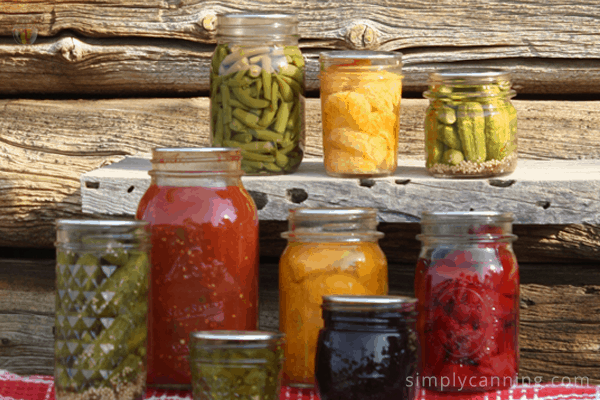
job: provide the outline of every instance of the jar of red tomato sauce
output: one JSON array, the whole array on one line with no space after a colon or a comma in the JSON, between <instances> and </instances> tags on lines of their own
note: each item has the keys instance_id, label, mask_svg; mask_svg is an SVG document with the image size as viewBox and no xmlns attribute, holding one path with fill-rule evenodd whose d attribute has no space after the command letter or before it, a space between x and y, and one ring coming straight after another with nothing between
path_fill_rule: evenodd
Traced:
<instances>
[{"instance_id":1,"label":"jar of red tomato sauce","mask_svg":"<svg viewBox=\"0 0 600 400\"><path fill-rule=\"evenodd\" d=\"M419 383L424 387L441 391L468 392L496 390L510 387L517 379L519 357L518 338L519 308L519 269L511 243L517 238L512 232L512 214L492 212L466 212L432 213L424 212L421 221L422 233L416 237L423 243L415 275L415 295L418 300L417 330L422 347Z\"/></svg>"},{"instance_id":2,"label":"jar of red tomato sauce","mask_svg":"<svg viewBox=\"0 0 600 400\"><path fill-rule=\"evenodd\" d=\"M148 333L148 384L172 388L191 387L191 377L188 359L189 352L188 345L191 332L205 330L256 330L258 320L258 220L256 206L241 182L241 155L239 149L223 148L160 148L153 151L150 186L140 201L136 217L149 222L152 244L149 298Z\"/></svg>"}]
</instances>

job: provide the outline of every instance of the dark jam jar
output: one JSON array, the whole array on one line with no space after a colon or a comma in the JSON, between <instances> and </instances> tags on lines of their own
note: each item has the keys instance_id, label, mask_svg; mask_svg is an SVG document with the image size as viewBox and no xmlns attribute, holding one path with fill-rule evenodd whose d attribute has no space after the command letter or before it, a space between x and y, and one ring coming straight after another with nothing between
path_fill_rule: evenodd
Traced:
<instances>
[{"instance_id":1,"label":"dark jam jar","mask_svg":"<svg viewBox=\"0 0 600 400\"><path fill-rule=\"evenodd\" d=\"M512 214L492 212L454 212L450 213L423 213L421 222L422 234L416 237L422 241L422 248L415 275L415 294L418 299L417 330L422 344L422 354L419 379L422 387L441 391L466 392L497 390L509 387L516 381L518 370L519 273L517 261L512 249L512 242L517 238L512 233Z\"/></svg>"},{"instance_id":2,"label":"dark jam jar","mask_svg":"<svg viewBox=\"0 0 600 400\"><path fill-rule=\"evenodd\" d=\"M413 399L416 394L416 377L419 348L415 331L416 299L398 296L323 296L323 311L324 327L319 334L317 346L315 375L317 392L321 400L382 400L386 399L403 400Z\"/></svg>"}]
</instances>

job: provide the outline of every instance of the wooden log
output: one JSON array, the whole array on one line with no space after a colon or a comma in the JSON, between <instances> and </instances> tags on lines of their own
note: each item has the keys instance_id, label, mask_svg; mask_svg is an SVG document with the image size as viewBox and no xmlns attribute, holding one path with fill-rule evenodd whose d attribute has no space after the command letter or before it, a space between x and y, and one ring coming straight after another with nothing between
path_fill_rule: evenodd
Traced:
<instances>
[{"instance_id":1,"label":"wooden log","mask_svg":"<svg viewBox=\"0 0 600 400\"><path fill-rule=\"evenodd\" d=\"M81 217L80 178L82 174L121 160L128 155L148 155L153 147L191 147L208 145L209 129L208 125L209 103L207 98L159 98L155 99L83 100L44 101L40 100L0 100L0 206L4 209L0 216L0 246L51 247L54 240L54 223L57 218ZM519 116L519 152L522 159L561 159L600 158L600 145L596 139L600 133L600 123L596 102L515 101ZM403 99L399 154L401 158L420 160L424 159L423 120L427 101L423 99ZM309 156L322 156L322 148L320 104L318 99L306 99L307 142L306 151ZM554 239L559 248L572 242L566 237ZM579 229L573 237L583 234L585 239L592 234ZM574 240L576 248L585 241Z\"/></svg>"},{"instance_id":2,"label":"wooden log","mask_svg":"<svg viewBox=\"0 0 600 400\"><path fill-rule=\"evenodd\" d=\"M4 65L0 72L0 90L4 95L45 94L100 95L109 96L192 94L208 93L210 61L215 46L178 40L151 38L83 38L62 32L58 37L38 39L32 46L18 46L10 39L0 38L0 61ZM429 49L424 47L411 50L403 56L404 64L403 92L419 96L427 89L427 81L430 73L440 68L459 65L465 67L475 66L503 68L510 71L514 89L520 94L589 94L600 93L600 62L596 59L566 59L502 58L509 55L500 52L484 53L474 58L472 50L448 49ZM311 42L310 47L302 47L306 61L306 87L309 92L319 94L319 78L318 53L326 48L313 48L316 44Z\"/></svg>"},{"instance_id":3,"label":"wooden log","mask_svg":"<svg viewBox=\"0 0 600 400\"><path fill-rule=\"evenodd\" d=\"M521 264L521 306L520 343L521 353L520 376L542 376L547 382L555 376L566 377L587 377L590 384L600 384L600 370L596 367L600 361L600 318L595 310L600 309L600 275L595 264L575 265L555 264ZM0 259L0 366L14 373L23 374L53 374L54 279L54 260L30 260ZM276 263L261 262L260 273L260 329L278 330L278 267ZM389 264L390 294L413 296L414 264ZM562 279L568 273L568 281Z\"/></svg>"}]
</instances>

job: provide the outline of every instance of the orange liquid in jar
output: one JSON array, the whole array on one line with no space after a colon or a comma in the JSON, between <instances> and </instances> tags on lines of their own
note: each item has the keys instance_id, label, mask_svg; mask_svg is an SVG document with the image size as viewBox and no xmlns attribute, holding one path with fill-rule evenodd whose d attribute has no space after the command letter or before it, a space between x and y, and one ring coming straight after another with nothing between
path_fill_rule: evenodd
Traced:
<instances>
[{"instance_id":1,"label":"orange liquid in jar","mask_svg":"<svg viewBox=\"0 0 600 400\"><path fill-rule=\"evenodd\" d=\"M321 310L322 296L329 295L388 295L388 281L387 260L377 242L343 243L338 242L326 243L321 242L317 243L289 242L280 260L279 271L280 312L280 331L286 333L286 342L284 346L285 360L283 370L284 384L299 386L314 386L315 357L318 334L323 325Z\"/></svg>"}]
</instances>

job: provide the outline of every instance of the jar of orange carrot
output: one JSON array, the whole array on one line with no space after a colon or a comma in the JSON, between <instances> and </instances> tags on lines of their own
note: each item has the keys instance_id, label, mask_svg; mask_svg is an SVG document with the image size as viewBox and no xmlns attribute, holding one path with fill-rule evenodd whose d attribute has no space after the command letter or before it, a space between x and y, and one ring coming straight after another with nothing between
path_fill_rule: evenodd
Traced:
<instances>
[{"instance_id":1,"label":"jar of orange carrot","mask_svg":"<svg viewBox=\"0 0 600 400\"><path fill-rule=\"evenodd\" d=\"M281 257L279 267L280 331L286 333L287 340L284 346L285 361L283 369L283 383L290 386L301 387L313 387L315 382L314 374L316 349L319 330L323 327L321 312L322 296L327 295L388 295L388 277L387 260L378 243L383 234L377 231L377 210L370 208L342 209L325 208L300 208L289 211L289 230L281 235L288 240L288 244Z\"/></svg>"}]
</instances>

